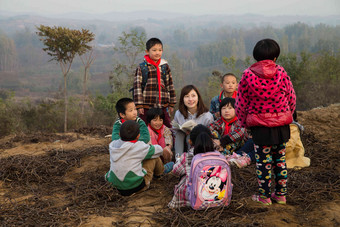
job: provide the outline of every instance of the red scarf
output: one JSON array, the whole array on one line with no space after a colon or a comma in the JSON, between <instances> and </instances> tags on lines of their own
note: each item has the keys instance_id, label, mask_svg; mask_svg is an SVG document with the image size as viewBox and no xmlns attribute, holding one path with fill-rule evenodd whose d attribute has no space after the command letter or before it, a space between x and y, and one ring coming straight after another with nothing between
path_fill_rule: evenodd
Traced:
<instances>
[{"instance_id":1,"label":"red scarf","mask_svg":"<svg viewBox=\"0 0 340 227\"><path fill-rule=\"evenodd\" d=\"M148 56L150 55L145 55L144 57L146 61L150 64L155 66L157 70L157 78L158 82L159 96L159 104L161 104L161 74L160 70L159 65L161 61L161 57L157 62L155 62Z\"/></svg>"},{"instance_id":2,"label":"red scarf","mask_svg":"<svg viewBox=\"0 0 340 227\"><path fill-rule=\"evenodd\" d=\"M232 95L232 98L236 99L237 93L237 91L234 91Z\"/></svg>"},{"instance_id":3,"label":"red scarf","mask_svg":"<svg viewBox=\"0 0 340 227\"><path fill-rule=\"evenodd\" d=\"M158 136L157 140L158 144L159 142L162 137L162 136L161 132L164 126L164 124L162 125L160 129L158 129L158 130L152 127L150 123L149 125L150 127L154 132L156 132Z\"/></svg>"},{"instance_id":4,"label":"red scarf","mask_svg":"<svg viewBox=\"0 0 340 227\"><path fill-rule=\"evenodd\" d=\"M237 117L235 116L234 118L229 121L225 120L222 116L221 118L225 124L225 129L223 135L227 135L229 132L232 125L232 122L233 124L236 120L237 122Z\"/></svg>"},{"instance_id":5,"label":"red scarf","mask_svg":"<svg viewBox=\"0 0 340 227\"><path fill-rule=\"evenodd\" d=\"M222 90L219 96L219 102L223 101L222 100L222 95L223 96L224 96L224 91ZM237 91L234 91L231 98L232 98L236 99L237 93ZM227 97L223 97L224 98L225 98Z\"/></svg>"},{"instance_id":6,"label":"red scarf","mask_svg":"<svg viewBox=\"0 0 340 227\"><path fill-rule=\"evenodd\" d=\"M128 141L128 142L135 143L139 140L130 140L132 141Z\"/></svg>"},{"instance_id":7,"label":"red scarf","mask_svg":"<svg viewBox=\"0 0 340 227\"><path fill-rule=\"evenodd\" d=\"M121 122L122 124L126 121L125 120L121 118Z\"/></svg>"}]
</instances>

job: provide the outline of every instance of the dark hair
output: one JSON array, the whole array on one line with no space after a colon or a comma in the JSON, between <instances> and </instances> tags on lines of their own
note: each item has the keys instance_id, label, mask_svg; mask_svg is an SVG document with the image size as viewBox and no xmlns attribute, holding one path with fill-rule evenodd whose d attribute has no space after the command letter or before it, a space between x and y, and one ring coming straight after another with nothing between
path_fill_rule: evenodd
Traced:
<instances>
[{"instance_id":1,"label":"dark hair","mask_svg":"<svg viewBox=\"0 0 340 227\"><path fill-rule=\"evenodd\" d=\"M212 139L211 131L205 126L201 124L198 124L198 125L194 127L190 133L190 139L194 145L194 155L201 153L205 153L207 152L214 151L214 145Z\"/></svg>"},{"instance_id":2,"label":"dark hair","mask_svg":"<svg viewBox=\"0 0 340 227\"><path fill-rule=\"evenodd\" d=\"M126 105L130 104L128 103L133 103L134 101L130 98L122 98L118 100L115 106L117 112L120 118L120 113L125 114L126 109Z\"/></svg>"},{"instance_id":3,"label":"dark hair","mask_svg":"<svg viewBox=\"0 0 340 227\"><path fill-rule=\"evenodd\" d=\"M235 108L235 99L230 97L227 97L223 99L220 104L220 108L219 109L221 115L221 111L223 107L229 104L234 108Z\"/></svg>"},{"instance_id":4,"label":"dark hair","mask_svg":"<svg viewBox=\"0 0 340 227\"><path fill-rule=\"evenodd\" d=\"M237 77L232 73L228 73L224 74L221 78L221 83L225 82L224 81L224 78L230 76L236 77L235 78L237 82Z\"/></svg>"},{"instance_id":5,"label":"dark hair","mask_svg":"<svg viewBox=\"0 0 340 227\"><path fill-rule=\"evenodd\" d=\"M293 120L296 122L298 122L297 116L297 112L298 111L294 110L293 115Z\"/></svg>"},{"instance_id":6,"label":"dark hair","mask_svg":"<svg viewBox=\"0 0 340 227\"><path fill-rule=\"evenodd\" d=\"M209 111L207 107L205 106L201 96L197 88L193 85L188 85L182 88L179 103L179 110L180 112L184 117L186 120L188 117L188 110L184 103L184 96L188 94L191 90L194 90L197 94L198 98L197 111L197 117L198 117L202 114Z\"/></svg>"},{"instance_id":7,"label":"dark hair","mask_svg":"<svg viewBox=\"0 0 340 227\"><path fill-rule=\"evenodd\" d=\"M121 140L126 141L131 141L136 139L140 132L139 126L140 127L138 123L132 120L126 120L121 126L120 130L120 134Z\"/></svg>"},{"instance_id":8,"label":"dark hair","mask_svg":"<svg viewBox=\"0 0 340 227\"><path fill-rule=\"evenodd\" d=\"M162 109L160 108L150 108L147 112L146 121L147 119L147 124L150 124L151 120L154 119L158 116L164 121L164 117L165 117Z\"/></svg>"},{"instance_id":9,"label":"dark hair","mask_svg":"<svg viewBox=\"0 0 340 227\"><path fill-rule=\"evenodd\" d=\"M159 44L163 46L161 40L157 38L150 38L146 43L146 50L149 51L154 45Z\"/></svg>"},{"instance_id":10,"label":"dark hair","mask_svg":"<svg viewBox=\"0 0 340 227\"><path fill-rule=\"evenodd\" d=\"M256 61L269 60L273 60L278 58L280 54L280 48L278 44L275 40L269 39L264 39L257 42L253 50L253 56Z\"/></svg>"}]
</instances>

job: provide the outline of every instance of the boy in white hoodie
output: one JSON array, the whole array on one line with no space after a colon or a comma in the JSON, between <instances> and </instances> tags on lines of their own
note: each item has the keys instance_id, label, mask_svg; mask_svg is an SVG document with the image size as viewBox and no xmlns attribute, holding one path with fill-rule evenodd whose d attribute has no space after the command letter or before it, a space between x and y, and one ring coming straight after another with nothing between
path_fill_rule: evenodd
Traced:
<instances>
[{"instance_id":1,"label":"boy in white hoodie","mask_svg":"<svg viewBox=\"0 0 340 227\"><path fill-rule=\"evenodd\" d=\"M160 176L164 171L164 167L159 155L162 155L163 151L162 147L158 145L148 145L141 141L137 141L140 135L139 124L133 120L128 120L121 125L120 132L121 139L112 141L109 146L110 154L110 170L106 173L105 177L108 182L112 183L113 186L117 188L121 195L128 196L139 191L149 188L153 175Z\"/></svg>"}]
</instances>

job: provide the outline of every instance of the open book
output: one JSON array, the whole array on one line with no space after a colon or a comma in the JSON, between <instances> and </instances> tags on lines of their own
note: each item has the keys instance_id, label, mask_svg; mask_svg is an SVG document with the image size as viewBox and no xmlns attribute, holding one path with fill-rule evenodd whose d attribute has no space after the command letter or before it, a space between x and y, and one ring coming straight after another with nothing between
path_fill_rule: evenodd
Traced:
<instances>
[{"instance_id":1,"label":"open book","mask_svg":"<svg viewBox=\"0 0 340 227\"><path fill-rule=\"evenodd\" d=\"M182 131L186 133L188 133L198 124L193 120L191 120L187 121L181 125L180 125L175 121L173 120L171 123L173 129L181 130Z\"/></svg>"}]
</instances>

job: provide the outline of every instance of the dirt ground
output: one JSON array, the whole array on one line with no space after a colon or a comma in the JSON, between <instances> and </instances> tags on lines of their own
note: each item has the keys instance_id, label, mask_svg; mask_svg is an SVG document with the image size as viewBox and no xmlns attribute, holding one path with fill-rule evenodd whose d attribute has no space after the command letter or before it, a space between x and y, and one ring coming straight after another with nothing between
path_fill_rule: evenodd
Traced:
<instances>
[{"instance_id":1,"label":"dirt ground","mask_svg":"<svg viewBox=\"0 0 340 227\"><path fill-rule=\"evenodd\" d=\"M111 139L104 136L111 133L110 127L103 127L79 129L74 132L65 134L55 134L37 133L29 135L15 135L0 139L0 226L7 226L340 226L340 167L339 163L340 131L340 104L335 104L325 108L316 108L309 111L298 112L298 120L305 128L302 138L306 151L305 155L311 159L311 166L300 170L294 169L288 169L288 190L287 205L281 205L263 206L250 200L250 196L256 192L257 187L254 163L243 170L232 167L232 181L234 185L231 205L227 207L197 211L187 208L172 210L167 208L167 204L172 198L174 185L178 182L178 178L169 174L160 179L153 181L150 189L132 197L121 197L104 179L104 174L110 169L108 145Z\"/></svg>"}]
</instances>

